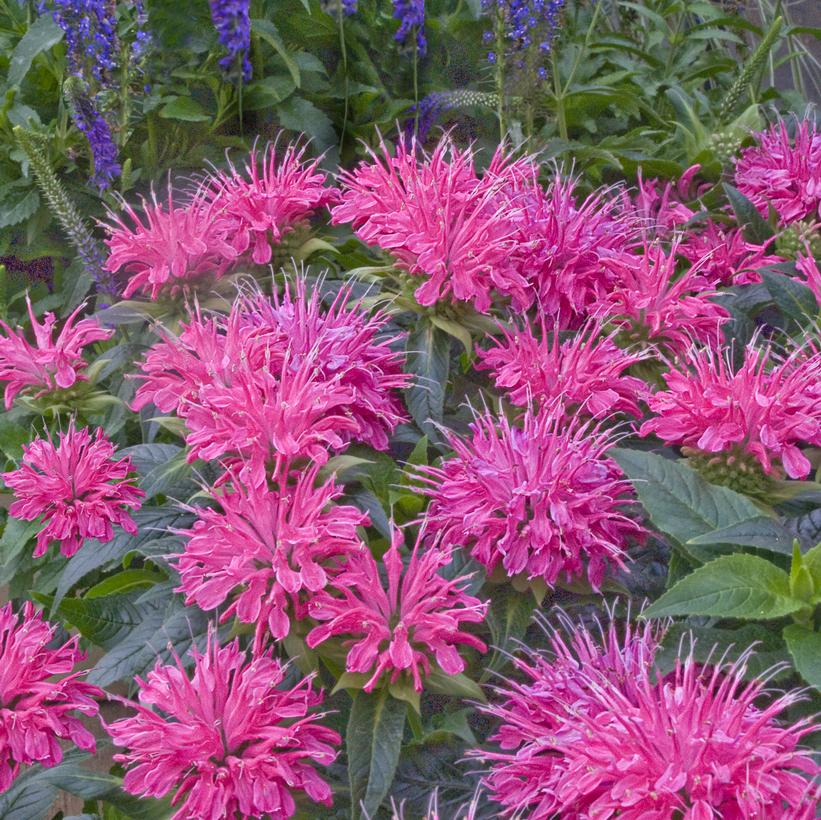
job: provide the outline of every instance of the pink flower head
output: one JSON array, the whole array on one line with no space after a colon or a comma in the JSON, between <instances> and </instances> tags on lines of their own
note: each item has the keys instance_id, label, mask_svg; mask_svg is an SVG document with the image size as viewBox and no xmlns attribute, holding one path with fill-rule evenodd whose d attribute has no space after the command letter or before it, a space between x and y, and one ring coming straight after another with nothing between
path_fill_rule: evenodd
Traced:
<instances>
[{"instance_id":1,"label":"pink flower head","mask_svg":"<svg viewBox=\"0 0 821 820\"><path fill-rule=\"evenodd\" d=\"M342 191L339 204L332 208L332 223L350 223L359 239L394 254L401 268L426 280L415 292L418 303L428 306L445 299L472 302L479 312L488 312L494 290L511 296L516 307L527 308L534 298L524 275L517 271L511 256L515 231L515 206L505 194L506 186L517 185L532 165L530 159L509 163L499 150L482 178L476 174L472 150L459 151L446 136L429 156L414 141L400 142L393 157L383 142L380 154L370 151L371 163L361 163L355 170L340 172Z\"/></svg>"},{"instance_id":2,"label":"pink flower head","mask_svg":"<svg viewBox=\"0 0 821 820\"><path fill-rule=\"evenodd\" d=\"M669 236L674 230L688 222L694 217L696 212L686 205L685 201L694 198L695 193L692 189L693 180L702 167L697 163L685 170L676 183L667 181L660 190L661 182L657 179L644 180L641 167L637 176L637 189L632 199L625 196L624 201L628 209L633 211L640 224L652 235Z\"/></svg>"},{"instance_id":3,"label":"pink flower head","mask_svg":"<svg viewBox=\"0 0 821 820\"><path fill-rule=\"evenodd\" d=\"M279 244L285 235L293 230L295 225L307 219L317 210L335 200L335 190L325 186L326 176L318 170L319 159L304 160L305 148L294 144L288 145L284 153L278 156L275 144L268 144L260 157L256 149L251 150L243 175L232 163L227 173L218 173L209 179L203 189L203 194L228 221L232 246L242 255L250 250L253 263L266 264L272 259L272 244Z\"/></svg>"},{"instance_id":4,"label":"pink flower head","mask_svg":"<svg viewBox=\"0 0 821 820\"><path fill-rule=\"evenodd\" d=\"M479 350L479 369L490 370L496 387L505 390L510 401L524 408L536 400L540 405L551 406L558 400L562 401L568 413L581 413L597 418L623 413L639 417L643 414L638 404L649 392L645 382L626 373L629 367L647 356L642 353L631 353L616 346L612 336L601 337L601 324L592 320L572 338L560 343L558 330L548 331L543 325L541 338L537 339L530 325L513 331L503 330L503 339L489 350Z\"/></svg>"},{"instance_id":5,"label":"pink flower head","mask_svg":"<svg viewBox=\"0 0 821 820\"><path fill-rule=\"evenodd\" d=\"M68 740L83 750L95 752L95 740L93 734L85 728L76 713L89 717L97 715L98 706L94 698L102 698L105 694L96 687L78 680L83 671L73 672L75 664L86 656L78 650L79 637L75 636L59 647L49 647L54 638L56 627L45 621L30 601L25 601L21 613L14 614L11 603L0 608L0 792L6 792L22 766L38 763L49 769L62 761L63 749L59 741Z\"/></svg>"},{"instance_id":6,"label":"pink flower head","mask_svg":"<svg viewBox=\"0 0 821 820\"><path fill-rule=\"evenodd\" d=\"M806 286L812 291L819 304L821 304L821 269L816 259L808 252L797 254L796 261L796 266L799 272L804 277Z\"/></svg>"},{"instance_id":7,"label":"pink flower head","mask_svg":"<svg viewBox=\"0 0 821 820\"><path fill-rule=\"evenodd\" d=\"M810 462L798 447L798 442L821 446L821 354L806 355L800 350L780 361L769 349L759 350L750 344L746 350L743 364L736 372L725 354L706 349L690 349L682 366L663 374L668 389L656 393L648 402L650 410L658 415L641 425L640 435L655 434L667 443L695 448L703 452L753 456L768 475L776 471L772 462L779 461L790 478L804 478L811 469Z\"/></svg>"},{"instance_id":8,"label":"pink flower head","mask_svg":"<svg viewBox=\"0 0 821 820\"><path fill-rule=\"evenodd\" d=\"M186 594L186 603L208 611L231 601L221 620L236 616L241 622L257 624L257 645L269 633L278 640L287 636L290 626L289 608L292 603L295 616L300 618L304 603L299 596L311 595L325 588L333 571L344 557L362 546L356 527L368 525L368 517L350 505L331 505L342 493L332 479L316 487L318 466L298 473L295 483L285 489L245 488L240 481L234 481L232 490L213 494L222 509L196 508L197 519L191 530L179 532L186 540L184 551L177 559L177 568L181 576L181 591Z\"/></svg>"},{"instance_id":9,"label":"pink flower head","mask_svg":"<svg viewBox=\"0 0 821 820\"><path fill-rule=\"evenodd\" d=\"M86 427L76 431L72 420L66 433L60 433L57 447L50 437L35 439L25 447L21 466L17 470L1 474L4 481L14 492L15 499L10 508L10 515L30 522L41 516L46 526L39 532L34 557L43 556L52 540L59 542L61 554L72 557L88 537L107 543L113 538L113 525L118 525L128 532L136 535L137 529L127 509L139 509L145 492L133 486L127 476L134 469L129 458L114 459L115 449L99 427L93 439Z\"/></svg>"},{"instance_id":10,"label":"pink flower head","mask_svg":"<svg viewBox=\"0 0 821 820\"><path fill-rule=\"evenodd\" d=\"M643 528L625 514L625 504L630 495L630 486L606 454L615 434L590 423L567 423L562 405L523 413L520 427L513 426L505 417L478 416L471 426L474 435L468 440L447 436L456 455L438 467L420 468L430 485L424 492L432 498L426 517L427 525L445 547L464 546L490 572L499 564L510 577L523 573L530 579L540 578L552 587L562 575L569 581L585 573L594 589L600 588L608 560L623 567L627 539L642 536Z\"/></svg>"},{"instance_id":11,"label":"pink flower head","mask_svg":"<svg viewBox=\"0 0 821 820\"><path fill-rule=\"evenodd\" d=\"M772 239L759 246L746 240L741 228L725 228L709 220L699 229L693 229L686 234L678 247L678 253L686 259L695 267L702 278L714 285L725 285L757 283L761 280L757 270L768 265L784 262L782 258L767 252Z\"/></svg>"},{"instance_id":12,"label":"pink flower head","mask_svg":"<svg viewBox=\"0 0 821 820\"><path fill-rule=\"evenodd\" d=\"M423 678L430 674L433 660L448 675L460 674L466 666L457 649L458 644L472 646L482 652L486 650L485 644L473 635L460 629L460 623L479 623L484 619L487 605L463 590L467 576L446 580L438 570L449 562L450 554L436 548L422 550L417 542L406 567L399 552L401 534L395 529L391 546L383 558L387 579L387 591L380 575L379 567L368 549L364 547L349 556L347 567L332 579L332 591L319 592L309 602L309 616L322 623L309 633L306 640L309 647L313 648L334 636L345 636L349 647L346 665L347 672L371 674L364 686L365 691L372 691L385 673L393 684L402 674L410 674L416 692L423 690Z\"/></svg>"},{"instance_id":13,"label":"pink flower head","mask_svg":"<svg viewBox=\"0 0 821 820\"><path fill-rule=\"evenodd\" d=\"M757 145L743 150L735 168L735 182L737 187L754 205L762 216L766 217L771 204L784 225L803 219L817 220L821 213L821 138L814 120L806 118L796 124L794 137L791 137L786 124L781 119L765 131L756 134Z\"/></svg>"},{"instance_id":14,"label":"pink flower head","mask_svg":"<svg viewBox=\"0 0 821 820\"><path fill-rule=\"evenodd\" d=\"M575 190L577 181L571 178L564 179L558 174L546 193L539 191L516 201L520 206L518 245L514 257L536 290L541 311L554 317L561 327L577 327L583 322L591 307L609 291L627 269L636 265L632 251L635 247L637 234L635 221L621 213L618 201L605 190L595 192L579 203Z\"/></svg>"},{"instance_id":15,"label":"pink flower head","mask_svg":"<svg viewBox=\"0 0 821 820\"><path fill-rule=\"evenodd\" d=\"M328 766L335 760L339 734L317 723L324 715L310 711L322 701L322 693L314 690L309 676L289 689L280 688L287 670L269 652L254 652L247 661L236 640L221 648L211 631L204 653L191 649L195 667L190 677L179 658L175 665L162 665L160 659L145 680L137 676L140 704L130 704L137 713L105 727L116 744L127 749L113 758L127 767L123 788L131 794L160 798L173 791L172 805L180 805L172 820L232 820L236 817L290 818L295 812L294 792L305 792L312 801L331 806L332 790L316 771L314 764Z\"/></svg>"},{"instance_id":16,"label":"pink flower head","mask_svg":"<svg viewBox=\"0 0 821 820\"><path fill-rule=\"evenodd\" d=\"M57 319L51 311L44 315L42 324L38 323L27 294L28 311L35 338L34 346L25 338L22 328L13 329L0 319L0 325L6 336L0 336L0 381L6 382L4 398L6 411L11 408L14 399L24 388L36 389L35 399L58 388L67 389L85 378L82 373L87 365L81 353L86 346L95 342L109 339L115 331L102 328L94 318L83 318L75 324L75 320L85 305L78 307L66 320L57 338L53 339L54 330Z\"/></svg>"},{"instance_id":17,"label":"pink flower head","mask_svg":"<svg viewBox=\"0 0 821 820\"><path fill-rule=\"evenodd\" d=\"M729 318L728 310L711 300L717 292L708 287L696 266L680 275L676 274L676 255L679 247L675 242L668 254L659 244L646 246L643 254L635 257L633 266L625 270L620 281L611 292L602 297L595 309L596 315L623 329L628 340L656 346L675 352L687 350L694 340L715 346L719 345L721 324Z\"/></svg>"},{"instance_id":18,"label":"pink flower head","mask_svg":"<svg viewBox=\"0 0 821 820\"><path fill-rule=\"evenodd\" d=\"M690 654L666 677L654 671L661 631L646 625L619 636L611 621L609 628L593 635L582 625L570 625L568 638L556 630L550 639L552 653L526 649L514 662L519 675L496 690L501 700L484 710L501 721L495 736L500 752L474 751L491 769L482 782L494 798L504 806L504 816L525 816L534 820L618 817L627 820L717 820L721 818L758 818L766 820L813 820L818 791L810 779L821 772L810 751L799 747L800 739L814 730L807 718L787 727L775 720L801 697L788 693L759 705L767 681L744 679L746 656L735 664L699 665Z\"/></svg>"},{"instance_id":19,"label":"pink flower head","mask_svg":"<svg viewBox=\"0 0 821 820\"><path fill-rule=\"evenodd\" d=\"M154 193L150 202L142 200L144 220L124 201L123 209L133 225L129 227L121 217L110 212L111 224L107 225L109 254L104 267L111 273L123 272L130 277L122 295L127 298L138 292L146 294L154 301L164 291L174 294L183 286L221 277L236 260L239 252L232 242L231 223L215 204L207 201L199 194L182 205L174 203L170 184L166 206L159 203Z\"/></svg>"}]
</instances>

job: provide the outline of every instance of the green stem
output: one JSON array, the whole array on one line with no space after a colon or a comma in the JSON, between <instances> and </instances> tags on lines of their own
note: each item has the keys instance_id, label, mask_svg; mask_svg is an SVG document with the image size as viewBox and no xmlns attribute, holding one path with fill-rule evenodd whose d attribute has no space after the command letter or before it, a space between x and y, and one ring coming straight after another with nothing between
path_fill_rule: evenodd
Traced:
<instances>
[{"instance_id":1,"label":"green stem","mask_svg":"<svg viewBox=\"0 0 821 820\"><path fill-rule=\"evenodd\" d=\"M340 134L339 149L340 156L342 155L349 114L349 80L346 42L344 28L344 12L342 0L337 0L337 14L340 48L344 77L344 106L343 123Z\"/></svg>"},{"instance_id":2,"label":"green stem","mask_svg":"<svg viewBox=\"0 0 821 820\"><path fill-rule=\"evenodd\" d=\"M495 33L495 71L494 75L497 99L497 116L499 121L500 137L500 142L504 142L507 134L504 106L504 53L505 49L504 34L505 27L503 13L498 9L496 18Z\"/></svg>"},{"instance_id":3,"label":"green stem","mask_svg":"<svg viewBox=\"0 0 821 820\"><path fill-rule=\"evenodd\" d=\"M424 735L420 716L413 707L407 708L407 718L415 740L421 740Z\"/></svg>"},{"instance_id":4,"label":"green stem","mask_svg":"<svg viewBox=\"0 0 821 820\"><path fill-rule=\"evenodd\" d=\"M564 106L564 91L562 88L559 72L558 62L555 49L551 51L551 67L553 76L554 92L556 107L557 125L560 137L567 142L568 139L568 132L566 120L566 114Z\"/></svg>"}]
</instances>

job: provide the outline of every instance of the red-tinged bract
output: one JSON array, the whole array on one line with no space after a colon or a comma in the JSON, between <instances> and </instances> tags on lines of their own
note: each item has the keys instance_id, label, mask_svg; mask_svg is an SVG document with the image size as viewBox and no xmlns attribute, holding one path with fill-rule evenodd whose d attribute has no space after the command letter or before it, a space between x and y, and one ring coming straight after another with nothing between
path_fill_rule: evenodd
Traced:
<instances>
[{"instance_id":1,"label":"red-tinged bract","mask_svg":"<svg viewBox=\"0 0 821 820\"><path fill-rule=\"evenodd\" d=\"M110 339L114 330L102 328L94 318L86 318L75 321L85 306L78 307L65 321L56 339L53 338L57 319L53 313L46 313L41 324L34 315L30 300L27 295L28 311L35 339L34 346L26 339L22 327L14 329L1 320L0 326L6 335L0 337L0 381L5 382L4 402L6 410L10 410L15 397L22 391L33 392L33 397L37 398L56 389L68 389L85 378L83 372L87 364L82 354L85 347L95 342Z\"/></svg>"},{"instance_id":2,"label":"red-tinged bract","mask_svg":"<svg viewBox=\"0 0 821 820\"><path fill-rule=\"evenodd\" d=\"M69 741L84 751L95 752L95 737L82 723L81 716L92 717L98 713L97 699L105 695L96 687L79 680L84 672L74 670L75 665L86 657L79 649L77 635L58 647L51 646L57 628L45 621L30 601L26 601L21 611L15 614L10 603L0 609L0 792L7 791L23 765L38 764L48 768L58 765L63 759L63 741Z\"/></svg>"},{"instance_id":3,"label":"red-tinged bract","mask_svg":"<svg viewBox=\"0 0 821 820\"><path fill-rule=\"evenodd\" d=\"M14 491L15 499L8 512L14 517L32 522L40 516L45 525L38 534L34 557L43 556L51 542L58 542L62 555L73 556L89 537L105 543L113 538L115 525L135 535L137 528L129 512L140 508L145 493L134 486L128 475L134 470L129 457L116 459L114 446L99 427L93 437L87 428L76 429L72 421L67 431L59 434L59 442L56 446L51 438L37 438L25 446L21 465L16 470L2 474L5 484Z\"/></svg>"},{"instance_id":4,"label":"red-tinged bract","mask_svg":"<svg viewBox=\"0 0 821 820\"><path fill-rule=\"evenodd\" d=\"M655 661L661 633L650 626L628 629L622 638L613 625L594 635L581 625L569 627L570 634L552 633L550 653L530 649L513 661L518 674L495 690L499 700L484 710L501 722L494 736L500 751L476 750L473 754L491 767L483 784L504 809L504 816L526 816L532 820L603 818L617 817L626 820L720 820L813 820L819 792L810 780L821 772L810 751L801 747L801 739L814 730L809 719L785 726L778 721L799 696L787 693L759 705L766 681L745 679L744 658L734 665L701 665L690 654L666 677L655 671Z\"/></svg>"},{"instance_id":5,"label":"red-tinged bract","mask_svg":"<svg viewBox=\"0 0 821 820\"><path fill-rule=\"evenodd\" d=\"M136 714L106 726L115 744L126 749L114 758L126 767L124 789L131 794L160 798L172 793L172 804L179 807L171 820L233 820L237 817L291 818L295 811L294 792L305 792L312 801L330 807L333 798L330 786L322 779L314 766L329 766L336 758L340 735L317 722L324 716L312 711L322 700L322 693L314 690L310 676L290 688L282 688L286 668L268 652L253 653L248 660L236 640L221 648L212 632L204 653L192 649L194 668L190 676L178 659L176 665L157 664L144 680L138 676L139 704L131 704Z\"/></svg>"},{"instance_id":6,"label":"red-tinged bract","mask_svg":"<svg viewBox=\"0 0 821 820\"><path fill-rule=\"evenodd\" d=\"M499 565L510 578L523 573L530 579L541 579L550 586L586 575L594 589L599 589L609 562L622 567L629 539L642 537L644 529L626 514L631 499L630 486L606 452L613 443L613 435L597 426L567 422L561 405L523 413L520 426L486 413L472 422L472 437L464 440L449 434L448 439L456 454L437 467L420 468L429 485L424 491L432 499L426 515L426 525L445 548L464 546L490 573Z\"/></svg>"},{"instance_id":7,"label":"red-tinged bract","mask_svg":"<svg viewBox=\"0 0 821 820\"><path fill-rule=\"evenodd\" d=\"M771 205L784 225L803 219L816 220L821 214L821 136L813 119L806 118L796 122L794 128L789 128L784 121L778 121L768 129L756 135L757 145L744 149L735 166L735 183L740 192L752 202L763 217L767 217Z\"/></svg>"},{"instance_id":8,"label":"red-tinged bract","mask_svg":"<svg viewBox=\"0 0 821 820\"><path fill-rule=\"evenodd\" d=\"M353 506L331 504L342 493L332 479L316 487L318 467L300 472L286 489L246 488L237 480L230 488L214 494L221 508L196 508L197 520L190 530L179 532L185 539L184 552L177 557L176 563L187 604L195 604L205 610L224 608L222 619L238 618L241 622L256 624L257 643L261 645L268 634L279 640L288 635L292 618L304 615L305 599L324 589L343 558L362 546L356 527L368 525L368 518Z\"/></svg>"},{"instance_id":9,"label":"red-tinged bract","mask_svg":"<svg viewBox=\"0 0 821 820\"><path fill-rule=\"evenodd\" d=\"M657 415L641 425L641 435L653 433L669 444L682 445L709 454L722 453L736 458L753 457L767 474L774 474L781 466L790 478L805 478L811 470L810 462L797 444L821 445L821 354L798 350L785 359L780 359L768 349L761 350L749 345L741 366L735 371L725 354L707 349L691 349L680 366L664 374L667 389L657 392L649 401L650 410Z\"/></svg>"},{"instance_id":10,"label":"red-tinged bract","mask_svg":"<svg viewBox=\"0 0 821 820\"><path fill-rule=\"evenodd\" d=\"M387 590L380 575L379 566L366 547L350 555L345 570L333 578L330 591L318 592L309 602L309 616L320 623L305 639L312 649L332 637L342 636L348 648L346 671L370 676L364 686L365 691L371 691L384 679L394 683L403 675L408 675L416 691L422 692L425 678L433 669L433 661L448 675L460 674L466 666L458 651L460 645L471 646L484 653L486 645L475 636L461 629L461 623L479 623L484 619L487 605L463 590L467 577L446 580L438 571L451 560L449 553L435 548L424 550L417 544L406 567L399 551L401 536L395 530L390 549L382 557L387 577Z\"/></svg>"},{"instance_id":11,"label":"red-tinged bract","mask_svg":"<svg viewBox=\"0 0 821 820\"><path fill-rule=\"evenodd\" d=\"M479 369L490 370L496 387L504 391L513 403L525 408L535 402L548 407L561 400L568 413L603 418L618 413L639 417L643 414L638 402L650 394L647 385L640 379L625 372L634 364L645 358L647 354L630 352L618 347L611 336L603 336L601 324L591 321L573 338L560 342L558 330L548 331L544 326L538 339L530 325L512 331L504 329L502 339L488 350L479 350Z\"/></svg>"}]
</instances>

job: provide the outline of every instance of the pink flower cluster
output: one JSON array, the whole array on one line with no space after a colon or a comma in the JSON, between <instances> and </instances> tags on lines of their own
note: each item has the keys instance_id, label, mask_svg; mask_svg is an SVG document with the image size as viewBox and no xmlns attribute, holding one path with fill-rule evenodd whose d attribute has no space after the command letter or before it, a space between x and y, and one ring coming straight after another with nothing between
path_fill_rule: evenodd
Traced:
<instances>
[{"instance_id":1,"label":"pink flower cluster","mask_svg":"<svg viewBox=\"0 0 821 820\"><path fill-rule=\"evenodd\" d=\"M115 448L99 427L94 438L87 428L76 429L72 420L66 432L59 435L59 442L56 446L50 436L35 439L25 447L21 466L16 470L2 474L3 481L16 495L10 509L11 515L31 522L41 516L45 525L38 534L34 557L45 555L50 542L58 542L63 555L72 557L89 537L106 543L114 537L113 527L117 525L134 535L138 531L128 511L139 509L145 493L134 486L128 478L133 469L130 458L115 459Z\"/></svg>"},{"instance_id":2,"label":"pink flower cluster","mask_svg":"<svg viewBox=\"0 0 821 820\"><path fill-rule=\"evenodd\" d=\"M304 792L315 802L331 806L331 789L314 767L330 765L336 759L340 736L317 722L324 716L313 709L322 702L322 693L315 690L310 677L284 689L285 669L270 651L254 653L248 661L236 640L221 648L211 632L204 653L193 649L194 670L190 677L179 658L174 666L158 662L145 680L138 678L140 704L131 704L137 713L106 726L115 744L128 748L114 757L127 768L123 788L139 796L162 797L173 792L172 805L180 805L172 820L226 820L237 816L287 818L295 813L294 792Z\"/></svg>"},{"instance_id":3,"label":"pink flower cluster","mask_svg":"<svg viewBox=\"0 0 821 820\"><path fill-rule=\"evenodd\" d=\"M84 318L74 323L85 306L81 305L66 319L57 338L53 338L57 319L53 313L46 313L41 324L34 315L30 300L27 295L28 312L35 340L34 346L26 339L22 328L13 329L0 319L0 326L5 335L0 337L0 381L5 382L5 410L11 409L15 397L23 390L34 390L34 399L54 390L71 388L77 381L84 379L83 372L87 364L82 355L83 349L94 342L108 340L112 335L114 330L102 328L94 318Z\"/></svg>"},{"instance_id":4,"label":"pink flower cluster","mask_svg":"<svg viewBox=\"0 0 821 820\"><path fill-rule=\"evenodd\" d=\"M491 767L483 783L508 816L525 816L537 820L603 817L708 820L719 817L806 820L814 818L819 792L811 780L821 772L810 751L799 746L801 739L814 730L807 718L785 727L776 720L800 698L794 694L781 695L765 705L757 705L766 683L745 680L745 659L731 665L701 666L689 655L666 677L654 671L661 633L653 627L627 628L622 638L612 622L599 636L580 625L570 626L567 638L558 629L550 637L551 654L532 649L513 661L519 674L496 689L500 700L485 710L501 722L495 736L500 751L475 750L474 755Z\"/></svg>"},{"instance_id":5,"label":"pink flower cluster","mask_svg":"<svg viewBox=\"0 0 821 820\"><path fill-rule=\"evenodd\" d=\"M95 752L95 737L83 724L80 716L93 717L98 713L97 699L105 695L100 689L79 680L83 673L73 669L86 656L78 650L78 635L57 647L51 647L56 630L27 600L20 613L15 614L10 603L0 608L0 792L7 791L23 765L39 764L48 768L58 765L64 756L61 741L69 741L81 749Z\"/></svg>"},{"instance_id":6,"label":"pink flower cluster","mask_svg":"<svg viewBox=\"0 0 821 820\"><path fill-rule=\"evenodd\" d=\"M142 200L142 218L125 202L121 205L131 224L112 212L107 226L109 254L105 264L107 272L129 276L123 295L128 298L136 293L147 295L153 300L191 285L201 286L221 277L239 262L249 257L255 264L266 264L272 259L271 243L279 244L287 233L335 198L333 189L325 187L326 177L318 169L318 160L304 160L304 149L291 144L279 155L275 145L268 145L260 156L256 149L251 152L244 174L231 164L227 173L213 174L181 203L175 203L170 184L166 204L159 203L153 194L151 201Z\"/></svg>"}]
</instances>

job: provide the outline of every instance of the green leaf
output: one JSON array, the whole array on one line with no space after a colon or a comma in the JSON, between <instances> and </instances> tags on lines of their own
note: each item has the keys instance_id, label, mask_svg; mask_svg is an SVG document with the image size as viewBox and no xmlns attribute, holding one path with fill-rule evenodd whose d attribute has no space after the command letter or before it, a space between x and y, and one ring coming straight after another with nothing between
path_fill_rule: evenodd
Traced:
<instances>
[{"instance_id":1,"label":"green leaf","mask_svg":"<svg viewBox=\"0 0 821 820\"><path fill-rule=\"evenodd\" d=\"M304 133L311 137L314 144L319 150L323 151L335 145L337 139L332 120L324 112L309 101L300 97L293 96L277 107L279 121L282 126L296 132Z\"/></svg>"},{"instance_id":2,"label":"green leaf","mask_svg":"<svg viewBox=\"0 0 821 820\"><path fill-rule=\"evenodd\" d=\"M490 586L491 598L486 621L490 630L493 649L493 653L485 664L485 672L481 679L486 680L492 672L500 671L508 661L508 654L512 652L517 641L522 640L532 619L535 607L534 599L530 592L517 592L509 583Z\"/></svg>"},{"instance_id":3,"label":"green leaf","mask_svg":"<svg viewBox=\"0 0 821 820\"><path fill-rule=\"evenodd\" d=\"M203 122L211 119L211 115L206 112L200 104L190 97L173 97L168 100L159 111L160 118L190 122Z\"/></svg>"},{"instance_id":4,"label":"green leaf","mask_svg":"<svg viewBox=\"0 0 821 820\"><path fill-rule=\"evenodd\" d=\"M772 518L765 516L760 516L692 538L688 541L688 545L730 544L753 547L791 556L794 536L787 528Z\"/></svg>"},{"instance_id":5,"label":"green leaf","mask_svg":"<svg viewBox=\"0 0 821 820\"><path fill-rule=\"evenodd\" d=\"M19 424L8 417L7 413L0 416L0 449L7 458L14 460L18 460L22 455L22 451L23 445L28 443L31 438L30 429Z\"/></svg>"},{"instance_id":6,"label":"green leaf","mask_svg":"<svg viewBox=\"0 0 821 820\"><path fill-rule=\"evenodd\" d=\"M441 423L444 409L445 394L449 372L451 340L448 335L436 327L426 318L422 317L407 338L406 347L406 371L414 376L413 384L407 389L405 395L408 408L416 424L434 441L440 440L438 433L432 422Z\"/></svg>"},{"instance_id":7,"label":"green leaf","mask_svg":"<svg viewBox=\"0 0 821 820\"><path fill-rule=\"evenodd\" d=\"M798 611L806 606L805 602L791 598L789 587L789 577L785 572L768 561L759 557L745 554L737 554L721 557L697 569L666 592L644 612L644 616L653 618L683 615L698 615L755 620L775 619Z\"/></svg>"},{"instance_id":8,"label":"green leaf","mask_svg":"<svg viewBox=\"0 0 821 820\"><path fill-rule=\"evenodd\" d=\"M728 183L724 183L723 187L739 223L742 227L745 238L755 244L762 244L773 236L773 230L761 216L753 204L736 188Z\"/></svg>"},{"instance_id":9,"label":"green leaf","mask_svg":"<svg viewBox=\"0 0 821 820\"><path fill-rule=\"evenodd\" d=\"M39 519L31 522L24 521L9 517L6 523L0 543L0 583L8 583L15 574L20 556L28 543L38 532L42 525Z\"/></svg>"},{"instance_id":10,"label":"green leaf","mask_svg":"<svg viewBox=\"0 0 821 820\"><path fill-rule=\"evenodd\" d=\"M799 539L804 547L814 547L821 542L821 507L804 515L786 520L785 525L790 532Z\"/></svg>"},{"instance_id":11,"label":"green leaf","mask_svg":"<svg viewBox=\"0 0 821 820\"><path fill-rule=\"evenodd\" d=\"M358 692L353 700L346 735L346 743L351 794L353 820L374 815L390 789L401 751L408 703L392 697L384 687L373 693Z\"/></svg>"},{"instance_id":12,"label":"green leaf","mask_svg":"<svg viewBox=\"0 0 821 820\"><path fill-rule=\"evenodd\" d=\"M44 14L35 20L17 44L11 55L7 80L10 86L19 85L27 74L35 57L39 54L53 47L63 38L63 31L56 23L50 14Z\"/></svg>"},{"instance_id":13,"label":"green leaf","mask_svg":"<svg viewBox=\"0 0 821 820\"><path fill-rule=\"evenodd\" d=\"M685 464L645 452L616 448L610 454L631 481L654 526L683 545L690 556L700 563L710 559L715 555L712 551L690 545L691 540L707 533L726 528L747 520L760 517L760 510L750 499L727 488L710 484Z\"/></svg>"},{"instance_id":14,"label":"green leaf","mask_svg":"<svg viewBox=\"0 0 821 820\"><path fill-rule=\"evenodd\" d=\"M821 691L821 633L798 624L794 624L786 627L783 631L783 635L797 670L805 681L816 689Z\"/></svg>"},{"instance_id":15,"label":"green leaf","mask_svg":"<svg viewBox=\"0 0 821 820\"><path fill-rule=\"evenodd\" d=\"M804 326L813 321L817 320L819 315L819 306L814 295L810 289L795 279L768 268L758 270L774 302L784 316L795 321L800 326Z\"/></svg>"},{"instance_id":16,"label":"green leaf","mask_svg":"<svg viewBox=\"0 0 821 820\"><path fill-rule=\"evenodd\" d=\"M259 110L275 106L283 102L291 96L297 87L291 75L276 75L265 77L251 83L246 87L243 102L244 109L250 111Z\"/></svg>"},{"instance_id":17,"label":"green leaf","mask_svg":"<svg viewBox=\"0 0 821 820\"><path fill-rule=\"evenodd\" d=\"M438 668L434 667L425 680L425 688L432 693L446 695L484 702L486 701L486 697L480 685L463 673L449 674Z\"/></svg>"},{"instance_id":18,"label":"green leaf","mask_svg":"<svg viewBox=\"0 0 821 820\"><path fill-rule=\"evenodd\" d=\"M164 580L165 576L153 570L145 569L127 569L104 579L87 591L84 596L84 600L99 598L112 595L121 595L134 590L150 587Z\"/></svg>"},{"instance_id":19,"label":"green leaf","mask_svg":"<svg viewBox=\"0 0 821 820\"><path fill-rule=\"evenodd\" d=\"M3 197L2 204L0 208L0 228L17 225L32 216L40 206L40 197L37 189L27 188L22 188L16 191L16 196L7 195Z\"/></svg>"},{"instance_id":20,"label":"green leaf","mask_svg":"<svg viewBox=\"0 0 821 820\"><path fill-rule=\"evenodd\" d=\"M432 324L455 338L462 343L466 353L470 357L473 353L473 347L472 338L469 331L462 325L455 321L433 314L429 317Z\"/></svg>"},{"instance_id":21,"label":"green leaf","mask_svg":"<svg viewBox=\"0 0 821 820\"><path fill-rule=\"evenodd\" d=\"M803 563L810 573L813 579L817 591L821 591L821 543L817 545L803 554Z\"/></svg>"},{"instance_id":22,"label":"green leaf","mask_svg":"<svg viewBox=\"0 0 821 820\"><path fill-rule=\"evenodd\" d=\"M274 22L264 19L251 19L251 34L258 36L272 47L282 59L291 75L295 87L299 88L301 84L301 79L299 66L285 45ZM302 130L298 128L293 130Z\"/></svg>"}]
</instances>

